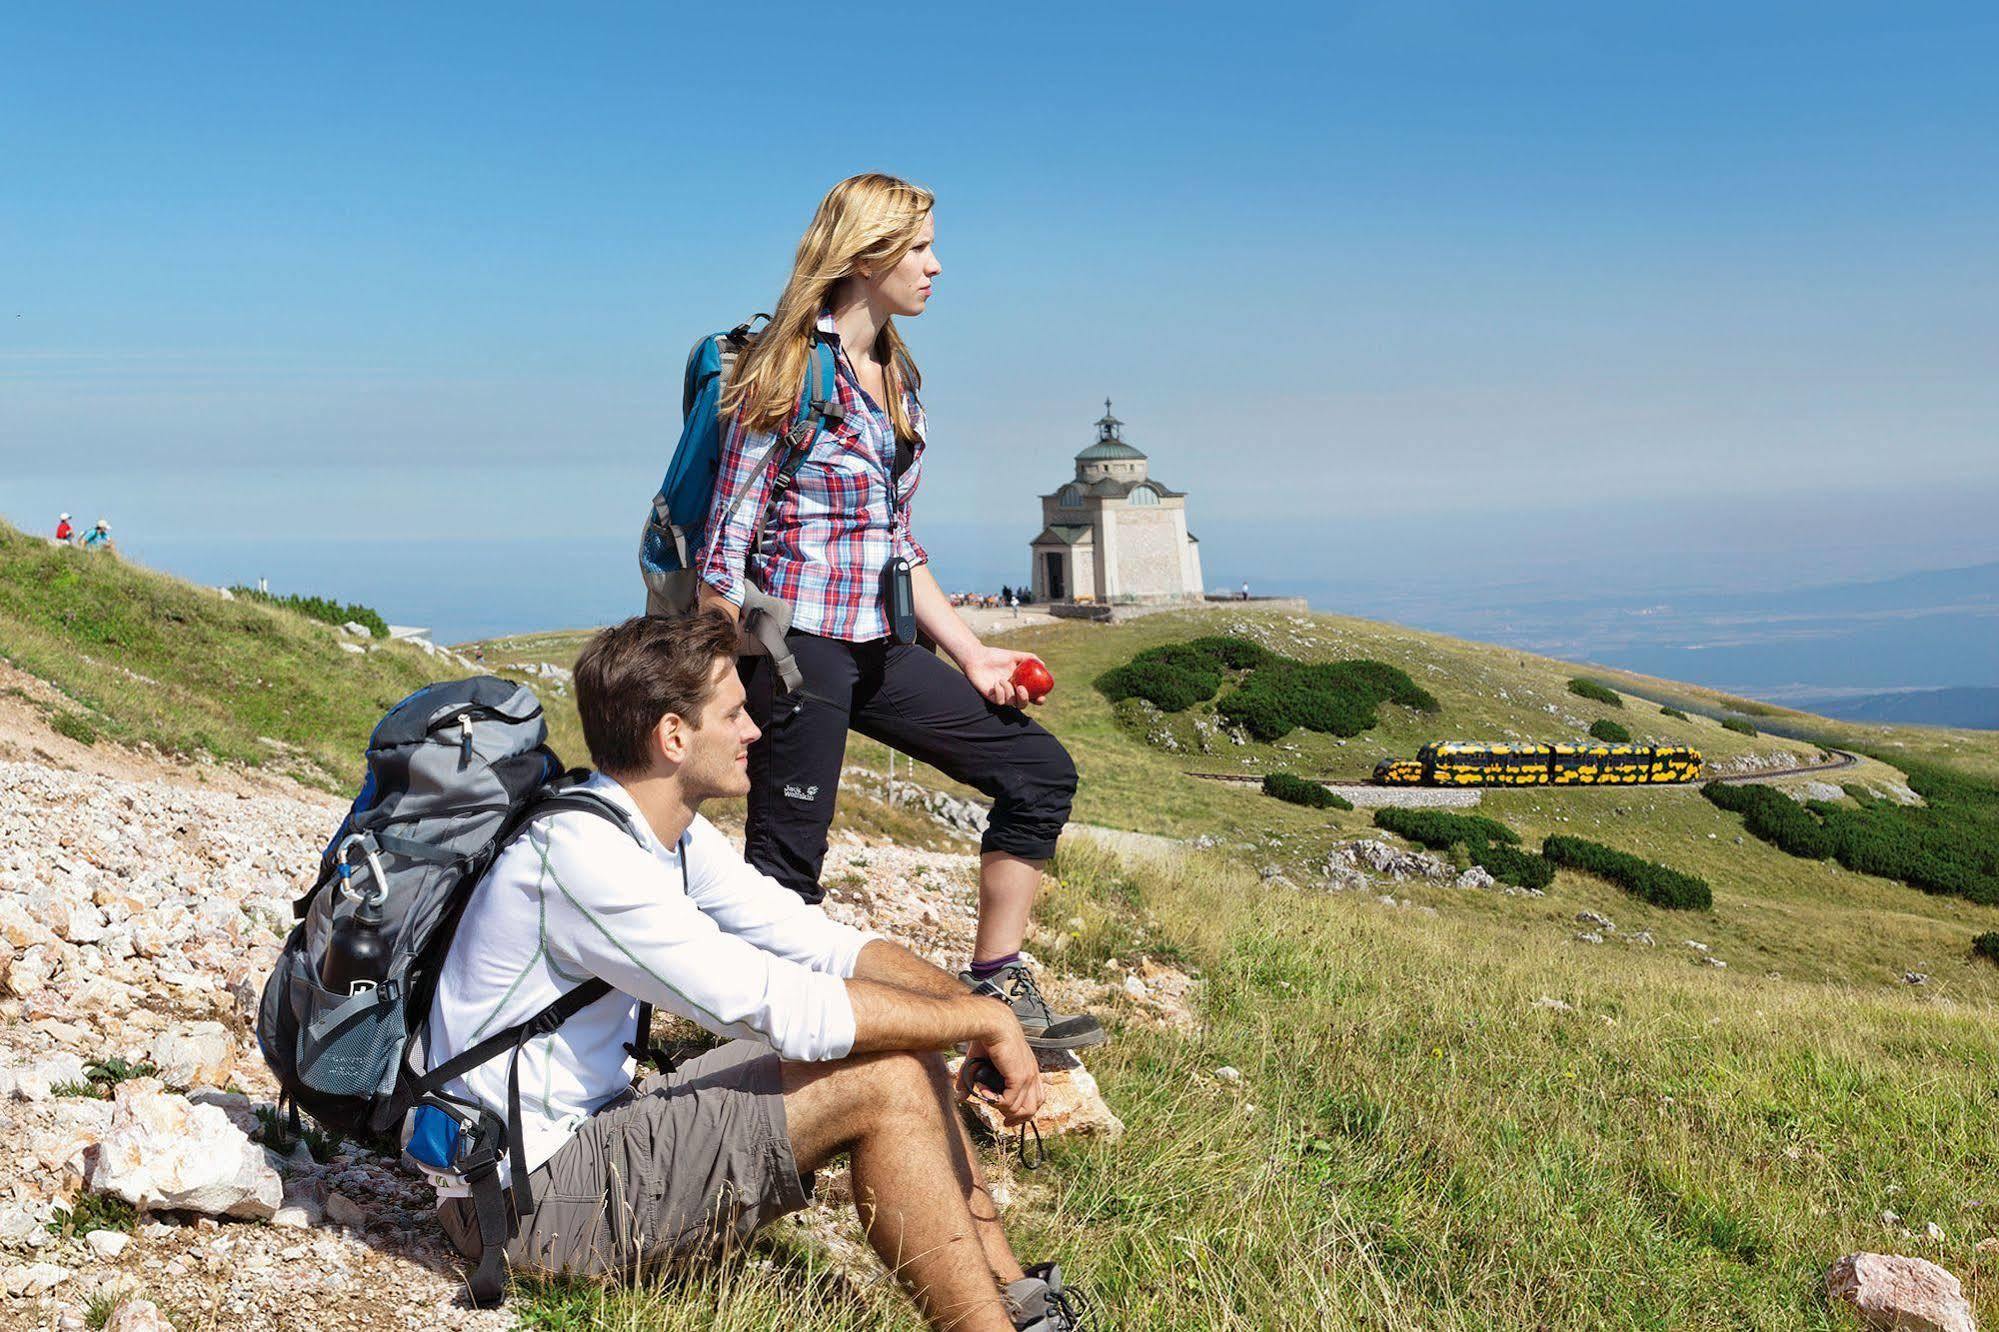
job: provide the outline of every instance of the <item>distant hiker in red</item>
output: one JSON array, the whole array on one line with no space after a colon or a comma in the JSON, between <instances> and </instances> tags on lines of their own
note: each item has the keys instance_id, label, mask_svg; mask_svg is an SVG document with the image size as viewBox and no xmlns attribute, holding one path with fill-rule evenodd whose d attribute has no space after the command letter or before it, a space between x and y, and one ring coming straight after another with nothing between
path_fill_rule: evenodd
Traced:
<instances>
[{"instance_id":1,"label":"distant hiker in red","mask_svg":"<svg viewBox=\"0 0 1999 1332\"><path fill-rule=\"evenodd\" d=\"M67 513L62 513L55 530L55 539L60 542L70 542L74 537L74 531L71 521L71 516Z\"/></svg>"}]
</instances>

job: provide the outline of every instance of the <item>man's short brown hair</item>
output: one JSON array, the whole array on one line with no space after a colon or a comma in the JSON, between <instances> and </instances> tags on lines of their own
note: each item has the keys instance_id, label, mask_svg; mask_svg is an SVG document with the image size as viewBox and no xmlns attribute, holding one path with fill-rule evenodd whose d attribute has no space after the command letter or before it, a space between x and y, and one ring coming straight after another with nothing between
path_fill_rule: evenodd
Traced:
<instances>
[{"instance_id":1,"label":"man's short brown hair","mask_svg":"<svg viewBox=\"0 0 1999 1332\"><path fill-rule=\"evenodd\" d=\"M648 765L651 733L665 714L677 714L695 728L711 695L717 658L734 657L738 628L723 610L711 607L683 617L637 616L598 632L579 654L574 673L577 706L587 746L596 769L615 774L640 772Z\"/></svg>"}]
</instances>

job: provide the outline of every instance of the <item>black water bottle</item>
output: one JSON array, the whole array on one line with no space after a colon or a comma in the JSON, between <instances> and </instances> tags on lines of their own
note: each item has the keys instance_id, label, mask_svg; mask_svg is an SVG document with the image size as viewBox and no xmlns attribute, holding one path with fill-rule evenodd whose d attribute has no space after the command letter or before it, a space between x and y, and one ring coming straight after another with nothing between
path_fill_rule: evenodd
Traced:
<instances>
[{"instance_id":1,"label":"black water bottle","mask_svg":"<svg viewBox=\"0 0 1999 1332\"><path fill-rule=\"evenodd\" d=\"M323 989L335 994L350 995L376 988L386 976L389 962L389 946L383 927L382 894L370 893L363 897L345 920L335 922L322 963L320 978Z\"/></svg>"}]
</instances>

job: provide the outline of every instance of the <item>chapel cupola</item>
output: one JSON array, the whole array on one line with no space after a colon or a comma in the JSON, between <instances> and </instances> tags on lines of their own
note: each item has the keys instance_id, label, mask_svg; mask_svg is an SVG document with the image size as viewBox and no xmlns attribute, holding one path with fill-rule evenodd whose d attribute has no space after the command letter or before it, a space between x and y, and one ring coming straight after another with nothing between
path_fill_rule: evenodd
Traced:
<instances>
[{"instance_id":1,"label":"chapel cupola","mask_svg":"<svg viewBox=\"0 0 1999 1332\"><path fill-rule=\"evenodd\" d=\"M1124 441L1122 435L1123 423L1112 413L1111 400L1106 398L1104 416L1096 421L1096 440L1076 455L1076 480L1087 483L1107 479L1129 482L1146 479L1148 472L1147 458L1143 452Z\"/></svg>"}]
</instances>

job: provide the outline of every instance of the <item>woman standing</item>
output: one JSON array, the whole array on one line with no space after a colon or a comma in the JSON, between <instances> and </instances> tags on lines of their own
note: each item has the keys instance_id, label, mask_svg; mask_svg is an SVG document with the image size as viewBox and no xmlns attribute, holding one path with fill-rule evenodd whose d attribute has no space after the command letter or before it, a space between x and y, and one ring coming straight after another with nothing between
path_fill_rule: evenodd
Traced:
<instances>
[{"instance_id":1,"label":"woman standing","mask_svg":"<svg viewBox=\"0 0 1999 1332\"><path fill-rule=\"evenodd\" d=\"M922 314L938 273L930 192L887 175L867 174L841 181L820 201L773 317L743 357L721 403L728 430L713 500L706 546L697 558L703 601L740 613L745 576L790 608L788 646L803 676L802 687L785 692L767 656L745 656L741 668L759 738L751 747L746 856L752 864L815 903L849 728L878 740L986 793L993 801L981 855L979 923L965 982L1010 1002L1035 1046L1068 1050L1101 1042L1106 1035L1094 1016L1052 1013L1019 953L1044 862L1052 855L1076 786L1076 769L1060 742L1020 710L1030 699L1011 677L1029 654L984 645L951 607L910 528L910 501L920 482L925 443L918 370L894 320ZM787 485L782 465L762 465L801 415L801 392L816 343L831 347L836 368L835 410L815 416L802 461ZM959 666L955 672L924 647L897 639L890 601L912 600L915 625ZM894 565L908 570L900 591Z\"/></svg>"}]
</instances>

